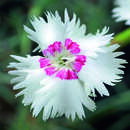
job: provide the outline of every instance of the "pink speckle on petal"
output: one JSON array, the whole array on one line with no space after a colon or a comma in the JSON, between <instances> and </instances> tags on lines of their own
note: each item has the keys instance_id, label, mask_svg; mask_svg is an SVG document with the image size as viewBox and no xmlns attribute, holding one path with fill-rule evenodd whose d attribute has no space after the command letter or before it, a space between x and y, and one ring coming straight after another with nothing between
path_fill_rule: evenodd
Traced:
<instances>
[{"instance_id":1,"label":"pink speckle on petal","mask_svg":"<svg viewBox=\"0 0 130 130\"><path fill-rule=\"evenodd\" d=\"M65 45L66 49L68 49L70 44L72 43L72 40L68 38L68 39L65 40Z\"/></svg>"},{"instance_id":2,"label":"pink speckle on petal","mask_svg":"<svg viewBox=\"0 0 130 130\"><path fill-rule=\"evenodd\" d=\"M82 66L83 66L81 62L76 61L73 66L74 70L76 70L78 72L81 70Z\"/></svg>"},{"instance_id":3,"label":"pink speckle on petal","mask_svg":"<svg viewBox=\"0 0 130 130\"><path fill-rule=\"evenodd\" d=\"M66 49L68 50L73 54L78 54L80 51L79 45L75 42L71 42L73 41L69 39L66 39L65 44Z\"/></svg>"},{"instance_id":4,"label":"pink speckle on petal","mask_svg":"<svg viewBox=\"0 0 130 130\"><path fill-rule=\"evenodd\" d=\"M80 62L84 65L86 61L86 56L84 55L76 55L76 61Z\"/></svg>"},{"instance_id":5,"label":"pink speckle on petal","mask_svg":"<svg viewBox=\"0 0 130 130\"><path fill-rule=\"evenodd\" d=\"M62 69L58 71L56 75L56 77L57 77L63 80L64 79L69 80L74 79L78 79L78 78L77 74L73 71L64 69Z\"/></svg>"},{"instance_id":6,"label":"pink speckle on petal","mask_svg":"<svg viewBox=\"0 0 130 130\"><path fill-rule=\"evenodd\" d=\"M72 54L76 54L80 53L80 49L77 43L72 43L69 49Z\"/></svg>"},{"instance_id":7,"label":"pink speckle on petal","mask_svg":"<svg viewBox=\"0 0 130 130\"><path fill-rule=\"evenodd\" d=\"M55 50L55 49L53 44L52 44L50 46L49 44L47 51L48 49L48 53L49 51L51 55L54 56Z\"/></svg>"},{"instance_id":8,"label":"pink speckle on petal","mask_svg":"<svg viewBox=\"0 0 130 130\"><path fill-rule=\"evenodd\" d=\"M43 68L47 66L51 65L50 62L51 61L47 58L40 58L39 60L40 64L40 68Z\"/></svg>"},{"instance_id":9,"label":"pink speckle on petal","mask_svg":"<svg viewBox=\"0 0 130 130\"><path fill-rule=\"evenodd\" d=\"M42 51L42 52L44 56L48 56L48 50L46 49Z\"/></svg>"},{"instance_id":10,"label":"pink speckle on petal","mask_svg":"<svg viewBox=\"0 0 130 130\"><path fill-rule=\"evenodd\" d=\"M55 56L55 52L59 52L59 54L62 50L62 43L60 42L56 42L58 41L55 42L52 44L48 46L48 48L42 51L44 56L49 56L49 54L53 56Z\"/></svg>"},{"instance_id":11,"label":"pink speckle on petal","mask_svg":"<svg viewBox=\"0 0 130 130\"><path fill-rule=\"evenodd\" d=\"M75 61L73 65L74 69L78 72L82 69L83 65L85 65L86 60L86 56L82 55L76 55L76 57Z\"/></svg>"},{"instance_id":12,"label":"pink speckle on petal","mask_svg":"<svg viewBox=\"0 0 130 130\"><path fill-rule=\"evenodd\" d=\"M56 51L60 53L62 49L62 43L60 42L54 42L53 46L54 46L55 51Z\"/></svg>"},{"instance_id":13,"label":"pink speckle on petal","mask_svg":"<svg viewBox=\"0 0 130 130\"><path fill-rule=\"evenodd\" d=\"M77 74L73 71L72 70L68 70L68 79L78 79L78 78Z\"/></svg>"},{"instance_id":14,"label":"pink speckle on petal","mask_svg":"<svg viewBox=\"0 0 130 130\"><path fill-rule=\"evenodd\" d=\"M53 75L56 71L56 67L49 67L45 69L46 74L49 76Z\"/></svg>"},{"instance_id":15,"label":"pink speckle on petal","mask_svg":"<svg viewBox=\"0 0 130 130\"><path fill-rule=\"evenodd\" d=\"M56 75L56 77L59 77L61 79L66 79L67 77L67 73L65 69L62 69L58 71Z\"/></svg>"}]
</instances>

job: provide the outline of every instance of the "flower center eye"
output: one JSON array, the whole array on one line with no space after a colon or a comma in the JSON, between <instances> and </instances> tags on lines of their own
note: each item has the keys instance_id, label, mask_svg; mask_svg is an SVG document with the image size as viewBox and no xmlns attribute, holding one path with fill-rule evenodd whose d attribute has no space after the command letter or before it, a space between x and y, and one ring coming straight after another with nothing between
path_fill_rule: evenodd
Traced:
<instances>
[{"instance_id":1,"label":"flower center eye","mask_svg":"<svg viewBox=\"0 0 130 130\"><path fill-rule=\"evenodd\" d=\"M69 60L65 59L62 59L63 62L67 62Z\"/></svg>"},{"instance_id":2,"label":"flower center eye","mask_svg":"<svg viewBox=\"0 0 130 130\"><path fill-rule=\"evenodd\" d=\"M50 45L49 45L47 49L43 50L43 54L45 57L39 59L40 64L40 68L44 68L45 71L48 76L51 76L55 74L55 77L57 77L63 80L63 79L66 80L78 79L78 72L82 69L83 65L85 65L86 60L86 56L84 55L79 55L80 51L79 45L75 42L74 42L70 39L66 39L64 44L60 42L57 41Z\"/></svg>"}]
</instances>

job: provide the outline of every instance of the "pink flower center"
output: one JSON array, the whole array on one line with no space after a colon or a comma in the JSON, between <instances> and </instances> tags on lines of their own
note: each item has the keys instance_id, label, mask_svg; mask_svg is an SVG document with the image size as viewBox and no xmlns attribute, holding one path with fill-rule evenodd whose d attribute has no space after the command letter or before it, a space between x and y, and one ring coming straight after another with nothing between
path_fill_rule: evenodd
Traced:
<instances>
[{"instance_id":1,"label":"pink flower center","mask_svg":"<svg viewBox=\"0 0 130 130\"><path fill-rule=\"evenodd\" d=\"M39 59L40 64L40 68L43 68L47 75L50 76L54 76L63 80L63 79L67 80L78 79L78 71L79 73L82 68L84 64L85 65L86 60L86 56L84 55L80 55L80 51L81 51L78 44L70 39L66 39L64 44L61 42L57 41L52 44L48 46L48 48L42 51L44 56Z\"/></svg>"}]
</instances>

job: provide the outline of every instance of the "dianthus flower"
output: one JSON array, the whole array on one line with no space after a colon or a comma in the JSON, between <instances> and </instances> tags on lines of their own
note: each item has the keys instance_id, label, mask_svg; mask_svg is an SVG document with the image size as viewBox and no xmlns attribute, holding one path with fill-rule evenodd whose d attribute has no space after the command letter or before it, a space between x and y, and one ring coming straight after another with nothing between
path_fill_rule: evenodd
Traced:
<instances>
[{"instance_id":1,"label":"dianthus flower","mask_svg":"<svg viewBox=\"0 0 130 130\"><path fill-rule=\"evenodd\" d=\"M86 35L86 25L80 25L80 20L76 18L75 13L71 21L68 15L67 10L65 10L64 23L61 19L57 11L53 14L49 12L46 14L47 18L47 23L43 18L39 17L40 18L33 17L30 23L34 26L35 31L28 28L29 27L24 26L25 31L28 33L28 37L32 40L36 42L38 46L35 51L39 49L42 52L43 56L33 56L27 55L27 57L23 57L12 55L10 56L20 62L14 62L10 63L9 68L16 68L16 70L9 71L9 73L17 76L11 80L11 83L15 83L14 90L23 89L15 96L17 97L23 95L25 95L22 102L25 106L30 104L33 111L33 116L37 116L43 108L43 120L47 120L50 116L50 118L58 117L63 115L67 118L75 119L77 115L81 120L85 115L83 107L84 106L93 112L95 109L95 104L91 97L96 97L95 90L97 90L102 97L104 95L109 96L109 93L104 84L113 85L117 82L119 82L122 77L123 76L119 75L125 73L119 68L125 68L122 64L126 63L126 61L117 57L125 53L122 52L114 52L119 46L118 44L110 45L110 41L112 40L112 34L106 34L109 30L105 27L100 33L99 29L95 35L90 34Z\"/></svg>"}]
</instances>

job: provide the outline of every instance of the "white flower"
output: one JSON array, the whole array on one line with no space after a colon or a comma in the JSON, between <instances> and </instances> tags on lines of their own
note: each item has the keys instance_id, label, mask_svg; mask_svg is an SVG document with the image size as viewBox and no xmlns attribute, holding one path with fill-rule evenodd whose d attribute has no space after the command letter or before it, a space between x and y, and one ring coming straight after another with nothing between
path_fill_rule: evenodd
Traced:
<instances>
[{"instance_id":1,"label":"white flower","mask_svg":"<svg viewBox=\"0 0 130 130\"><path fill-rule=\"evenodd\" d=\"M102 96L104 95L109 96L109 93L104 84L105 83L109 85L115 85L116 82L119 82L122 77L123 71L119 69L124 67L122 64L126 63L126 61L117 57L123 54L123 52L113 52L120 46L116 44L110 46L110 41L112 38L112 34L107 35L108 29L105 27L101 32L97 31L96 35L88 34L86 37L86 29L85 25L80 25L80 20L75 20L77 19L75 13L71 21L68 15L67 10L65 10L65 17L63 22L56 11L54 16L52 13L47 12L47 23L42 17L38 18L34 17L31 21L35 31L32 30L25 26L24 28L27 33L29 38L38 43L38 47L34 50L39 49L43 52L44 57L40 56L31 56L29 55L25 58L13 55L11 56L19 62L19 63L14 62L9 65L10 68L15 68L17 69L9 72L9 73L17 76L11 80L11 83L16 83L13 89L23 89L16 96L24 95L23 104L26 105L31 105L31 109L33 109L33 116L37 116L42 109L44 109L43 116L43 120L47 120L49 117L52 118L61 116L65 114L65 117L75 119L76 115L81 119L85 116L83 106L87 107L89 110L94 111L95 109L95 104L90 97L96 97L95 90L97 90Z\"/></svg>"},{"instance_id":2,"label":"white flower","mask_svg":"<svg viewBox=\"0 0 130 130\"><path fill-rule=\"evenodd\" d=\"M117 18L116 21L124 21L125 20L127 25L130 25L130 0L115 0L115 5L118 6L114 9L113 10L113 17L116 17Z\"/></svg>"}]
</instances>

